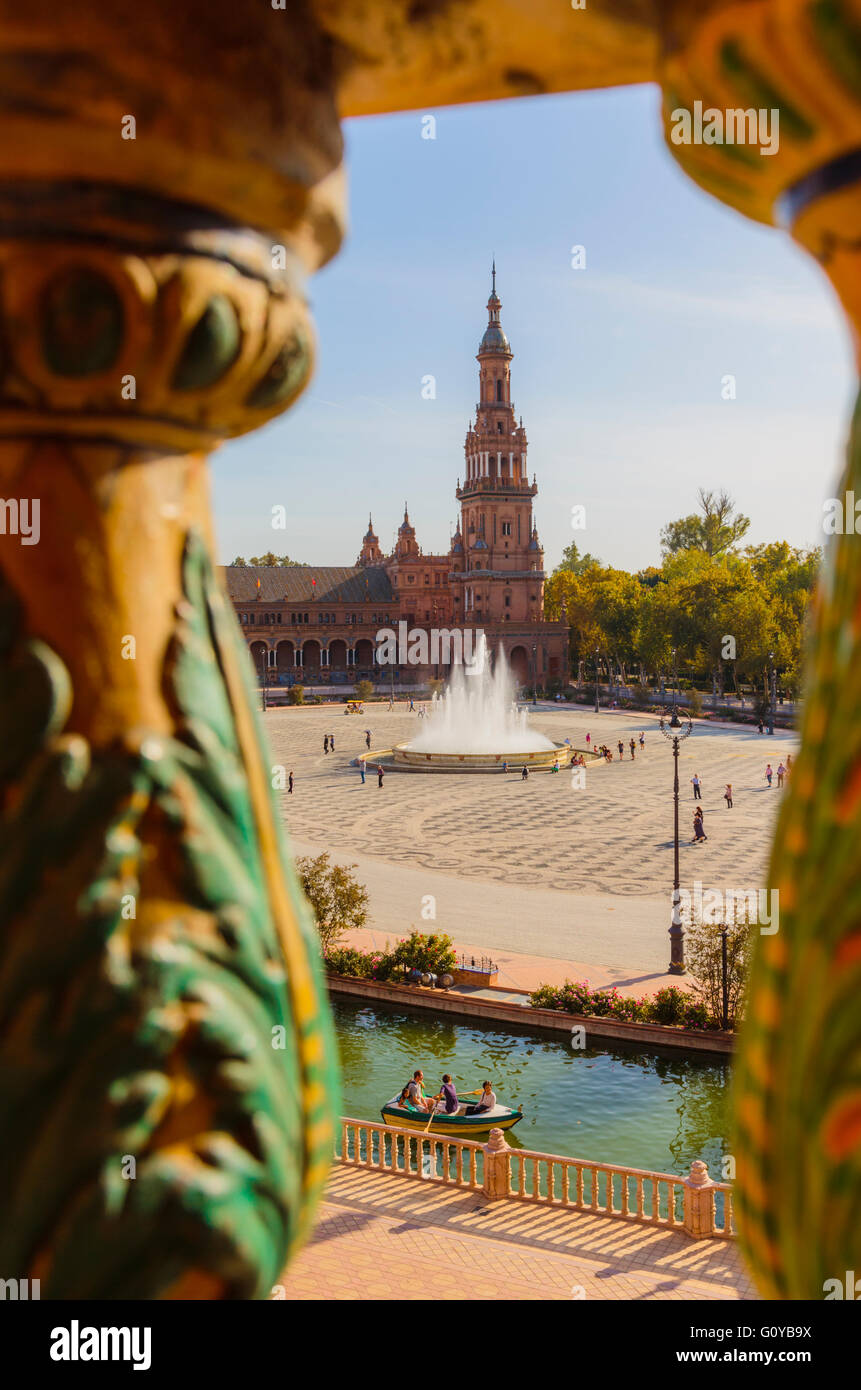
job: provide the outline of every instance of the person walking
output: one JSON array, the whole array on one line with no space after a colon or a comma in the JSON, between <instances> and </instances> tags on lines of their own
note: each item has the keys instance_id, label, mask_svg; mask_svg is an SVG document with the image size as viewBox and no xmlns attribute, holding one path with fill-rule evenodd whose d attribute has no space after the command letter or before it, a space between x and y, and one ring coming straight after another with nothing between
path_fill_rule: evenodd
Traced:
<instances>
[{"instance_id":1,"label":"person walking","mask_svg":"<svg viewBox=\"0 0 861 1390\"><path fill-rule=\"evenodd\" d=\"M366 775L365 760L361 758L359 764L360 769L361 779L362 784L364 785L366 780Z\"/></svg>"},{"instance_id":2,"label":"person walking","mask_svg":"<svg viewBox=\"0 0 861 1390\"><path fill-rule=\"evenodd\" d=\"M693 796L695 800L701 800L701 783L697 773L695 773L691 780L693 787Z\"/></svg>"},{"instance_id":3,"label":"person walking","mask_svg":"<svg viewBox=\"0 0 861 1390\"><path fill-rule=\"evenodd\" d=\"M758 731L761 736L763 734L764 730L763 720L760 718L758 721Z\"/></svg>"},{"instance_id":4,"label":"person walking","mask_svg":"<svg viewBox=\"0 0 861 1390\"><path fill-rule=\"evenodd\" d=\"M765 775L769 788L772 786L773 772L770 762L766 768Z\"/></svg>"},{"instance_id":5,"label":"person walking","mask_svg":"<svg viewBox=\"0 0 861 1390\"><path fill-rule=\"evenodd\" d=\"M378 765L377 769L378 783L378 788L382 788L383 786L384 770L382 765Z\"/></svg>"},{"instance_id":6,"label":"person walking","mask_svg":"<svg viewBox=\"0 0 861 1390\"><path fill-rule=\"evenodd\" d=\"M733 805L733 795L732 784L726 784L724 795L724 798L728 809L732 809Z\"/></svg>"},{"instance_id":7,"label":"person walking","mask_svg":"<svg viewBox=\"0 0 861 1390\"><path fill-rule=\"evenodd\" d=\"M791 771L792 765L792 755L788 753L786 763L786 774L787 779Z\"/></svg>"},{"instance_id":8,"label":"person walking","mask_svg":"<svg viewBox=\"0 0 861 1390\"><path fill-rule=\"evenodd\" d=\"M365 740L367 749L370 750L371 744L371 731L366 729L365 734Z\"/></svg>"},{"instance_id":9,"label":"person walking","mask_svg":"<svg viewBox=\"0 0 861 1390\"><path fill-rule=\"evenodd\" d=\"M633 736L630 740L630 756L633 761L635 757L635 751L636 745Z\"/></svg>"},{"instance_id":10,"label":"person walking","mask_svg":"<svg viewBox=\"0 0 861 1390\"><path fill-rule=\"evenodd\" d=\"M694 815L693 825L694 833L694 842L707 841L708 838L705 833L704 828L703 818L701 810L697 810Z\"/></svg>"},{"instance_id":11,"label":"person walking","mask_svg":"<svg viewBox=\"0 0 861 1390\"><path fill-rule=\"evenodd\" d=\"M335 752L335 742L334 737L331 733L329 736L329 747L331 752Z\"/></svg>"},{"instance_id":12,"label":"person walking","mask_svg":"<svg viewBox=\"0 0 861 1390\"><path fill-rule=\"evenodd\" d=\"M591 743L591 736L590 732L587 732L585 741L587 746L587 750L589 750Z\"/></svg>"},{"instance_id":13,"label":"person walking","mask_svg":"<svg viewBox=\"0 0 861 1390\"><path fill-rule=\"evenodd\" d=\"M409 707L409 712L414 712L414 701L411 697Z\"/></svg>"},{"instance_id":14,"label":"person walking","mask_svg":"<svg viewBox=\"0 0 861 1390\"><path fill-rule=\"evenodd\" d=\"M288 794L293 794L294 782L294 775L291 770L288 776Z\"/></svg>"},{"instance_id":15,"label":"person walking","mask_svg":"<svg viewBox=\"0 0 861 1390\"><path fill-rule=\"evenodd\" d=\"M329 748L329 736L324 734L323 748L324 754L328 754Z\"/></svg>"},{"instance_id":16,"label":"person walking","mask_svg":"<svg viewBox=\"0 0 861 1390\"><path fill-rule=\"evenodd\" d=\"M645 745L645 738L644 731L641 731L639 737L639 742L641 750L643 750Z\"/></svg>"},{"instance_id":17,"label":"person walking","mask_svg":"<svg viewBox=\"0 0 861 1390\"><path fill-rule=\"evenodd\" d=\"M528 769L526 765L523 765L522 772L522 780L527 780L529 775Z\"/></svg>"},{"instance_id":18,"label":"person walking","mask_svg":"<svg viewBox=\"0 0 861 1390\"><path fill-rule=\"evenodd\" d=\"M778 788L782 788L784 784L784 780L786 772L786 768L781 760L781 762L777 769L777 778Z\"/></svg>"},{"instance_id":19,"label":"person walking","mask_svg":"<svg viewBox=\"0 0 861 1390\"><path fill-rule=\"evenodd\" d=\"M507 760L503 760L501 768L502 773L507 773L508 767Z\"/></svg>"},{"instance_id":20,"label":"person walking","mask_svg":"<svg viewBox=\"0 0 861 1390\"><path fill-rule=\"evenodd\" d=\"M620 739L617 744L620 762L623 758L624 750L624 744Z\"/></svg>"}]
</instances>

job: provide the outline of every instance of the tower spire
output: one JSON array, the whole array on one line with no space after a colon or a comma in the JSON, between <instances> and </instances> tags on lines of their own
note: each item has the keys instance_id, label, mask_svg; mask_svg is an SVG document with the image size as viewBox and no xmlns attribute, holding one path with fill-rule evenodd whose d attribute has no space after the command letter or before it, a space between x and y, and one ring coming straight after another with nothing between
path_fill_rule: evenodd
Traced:
<instances>
[{"instance_id":1,"label":"tower spire","mask_svg":"<svg viewBox=\"0 0 861 1390\"><path fill-rule=\"evenodd\" d=\"M495 255L492 264L492 291L495 295L496 291L496 278Z\"/></svg>"}]
</instances>

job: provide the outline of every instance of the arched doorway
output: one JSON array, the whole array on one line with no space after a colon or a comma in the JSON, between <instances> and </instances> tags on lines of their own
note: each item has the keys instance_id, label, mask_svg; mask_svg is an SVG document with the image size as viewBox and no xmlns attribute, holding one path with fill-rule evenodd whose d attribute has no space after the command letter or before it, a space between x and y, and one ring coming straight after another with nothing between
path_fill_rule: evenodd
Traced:
<instances>
[{"instance_id":1,"label":"arched doorway","mask_svg":"<svg viewBox=\"0 0 861 1390\"><path fill-rule=\"evenodd\" d=\"M334 670L346 670L347 662L347 646L345 641L341 639L336 639L329 643L329 666Z\"/></svg>"},{"instance_id":2,"label":"arched doorway","mask_svg":"<svg viewBox=\"0 0 861 1390\"><path fill-rule=\"evenodd\" d=\"M268 657L268 648L266 643L258 640L251 643L249 647L249 653L255 675L256 680L260 681L265 670Z\"/></svg>"},{"instance_id":3,"label":"arched doorway","mask_svg":"<svg viewBox=\"0 0 861 1390\"><path fill-rule=\"evenodd\" d=\"M320 643L315 639L311 639L303 643L303 667L306 680L310 680L319 677L321 662L321 650Z\"/></svg>"},{"instance_id":4,"label":"arched doorway","mask_svg":"<svg viewBox=\"0 0 861 1390\"><path fill-rule=\"evenodd\" d=\"M524 646L520 645L513 648L509 656L509 662L516 681L518 685L525 685L529 683L531 675L529 654Z\"/></svg>"},{"instance_id":5,"label":"arched doorway","mask_svg":"<svg viewBox=\"0 0 861 1390\"><path fill-rule=\"evenodd\" d=\"M372 642L368 639L363 638L356 643L355 650L355 664L356 668L366 673L372 673L374 664L374 650Z\"/></svg>"},{"instance_id":6,"label":"arched doorway","mask_svg":"<svg viewBox=\"0 0 861 1390\"><path fill-rule=\"evenodd\" d=\"M279 670L292 669L295 663L294 643L289 640L285 640L278 643L277 650L277 665Z\"/></svg>"}]
</instances>

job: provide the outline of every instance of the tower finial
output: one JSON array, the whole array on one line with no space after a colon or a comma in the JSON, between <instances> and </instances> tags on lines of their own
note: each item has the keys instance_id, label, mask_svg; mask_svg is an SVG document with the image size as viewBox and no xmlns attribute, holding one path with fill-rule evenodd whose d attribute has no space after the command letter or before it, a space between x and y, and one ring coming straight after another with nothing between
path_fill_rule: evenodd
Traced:
<instances>
[{"instance_id":1,"label":"tower finial","mask_svg":"<svg viewBox=\"0 0 861 1390\"><path fill-rule=\"evenodd\" d=\"M495 295L496 291L496 278L495 255L492 264L492 291Z\"/></svg>"}]
</instances>

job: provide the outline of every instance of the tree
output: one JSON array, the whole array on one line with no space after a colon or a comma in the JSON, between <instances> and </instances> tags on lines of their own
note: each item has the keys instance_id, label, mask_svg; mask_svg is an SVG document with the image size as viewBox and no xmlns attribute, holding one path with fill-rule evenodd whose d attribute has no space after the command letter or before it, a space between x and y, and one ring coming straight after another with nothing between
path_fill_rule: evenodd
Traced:
<instances>
[{"instance_id":1,"label":"tree","mask_svg":"<svg viewBox=\"0 0 861 1390\"><path fill-rule=\"evenodd\" d=\"M567 571L578 576L593 566L600 566L600 560L588 553L581 556L576 542L571 542L563 551L562 559L559 565L553 570L553 576Z\"/></svg>"},{"instance_id":2,"label":"tree","mask_svg":"<svg viewBox=\"0 0 861 1390\"><path fill-rule=\"evenodd\" d=\"M717 494L700 488L697 493L702 515L695 513L670 523L661 531L661 545L664 556L683 550L703 550L708 556L716 556L732 550L749 529L750 519L739 512L735 512L735 502L725 490Z\"/></svg>"},{"instance_id":3,"label":"tree","mask_svg":"<svg viewBox=\"0 0 861 1390\"><path fill-rule=\"evenodd\" d=\"M358 681L354 687L356 698L362 701L370 699L373 694L373 686L370 680L364 679Z\"/></svg>"},{"instance_id":4,"label":"tree","mask_svg":"<svg viewBox=\"0 0 861 1390\"><path fill-rule=\"evenodd\" d=\"M253 566L264 567L305 567L303 562L293 560L288 556L277 556L271 551L264 555L257 557L252 557L249 563Z\"/></svg>"},{"instance_id":5,"label":"tree","mask_svg":"<svg viewBox=\"0 0 861 1390\"><path fill-rule=\"evenodd\" d=\"M709 1015L716 1021L721 1021L723 1004L722 945L722 924L695 921L685 928L685 948L688 966L695 981L694 996L707 1007ZM752 932L756 929L748 923L736 920L727 924L728 1023L731 1030L742 1013L752 948Z\"/></svg>"},{"instance_id":6,"label":"tree","mask_svg":"<svg viewBox=\"0 0 861 1390\"><path fill-rule=\"evenodd\" d=\"M231 563L231 567L247 567L244 557L237 556Z\"/></svg>"},{"instance_id":7,"label":"tree","mask_svg":"<svg viewBox=\"0 0 861 1390\"><path fill-rule=\"evenodd\" d=\"M304 687L300 684L294 684L288 688L288 694L287 696L288 704L295 705L299 705L304 704Z\"/></svg>"},{"instance_id":8,"label":"tree","mask_svg":"<svg viewBox=\"0 0 861 1390\"><path fill-rule=\"evenodd\" d=\"M296 859L296 866L302 888L314 914L323 954L335 946L345 932L363 927L367 919L368 893L351 872L356 866L333 865L327 852L314 857L309 856Z\"/></svg>"}]
</instances>

